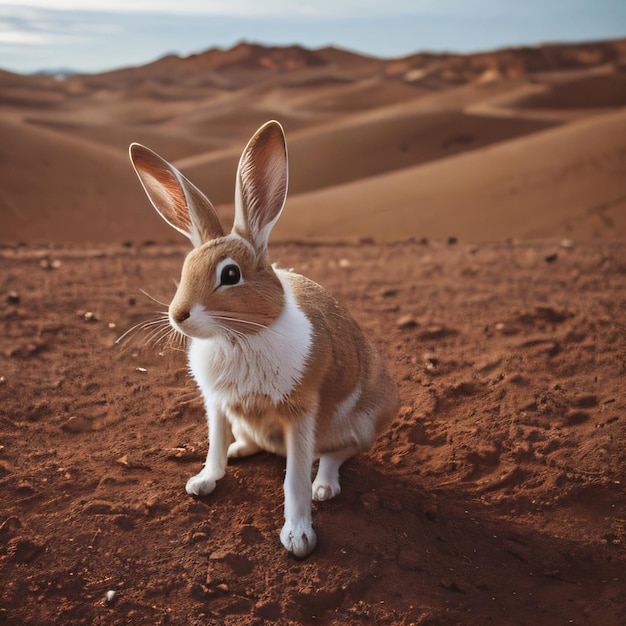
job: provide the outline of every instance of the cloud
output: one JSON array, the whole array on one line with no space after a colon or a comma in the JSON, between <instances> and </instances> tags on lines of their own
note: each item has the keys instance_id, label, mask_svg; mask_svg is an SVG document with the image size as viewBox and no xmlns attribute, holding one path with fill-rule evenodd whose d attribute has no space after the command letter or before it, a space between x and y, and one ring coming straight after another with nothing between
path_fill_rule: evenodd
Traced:
<instances>
[{"instance_id":1,"label":"cloud","mask_svg":"<svg viewBox=\"0 0 626 626\"><path fill-rule=\"evenodd\" d=\"M84 41L94 36L110 35L120 31L120 27L112 21L107 20L98 15L86 13L58 12L37 9L30 7L17 11L12 7L0 5L0 44L36 46Z\"/></svg>"},{"instance_id":2,"label":"cloud","mask_svg":"<svg viewBox=\"0 0 626 626\"><path fill-rule=\"evenodd\" d=\"M385 16L443 14L459 11L473 11L472 5L482 5L485 1L493 3L493 0L448 0L444 3L440 0L388 0L384 2L377 0L309 0L302 2L293 2L293 0L230 0L226 2L222 0L89 0L30 0L28 8L15 4L15 0L0 0L0 6L9 6L14 10L27 8L33 10L111 13L162 13L182 15L208 15L252 18L257 17L271 17L279 19L296 18L314 18L318 19Z\"/></svg>"}]
</instances>

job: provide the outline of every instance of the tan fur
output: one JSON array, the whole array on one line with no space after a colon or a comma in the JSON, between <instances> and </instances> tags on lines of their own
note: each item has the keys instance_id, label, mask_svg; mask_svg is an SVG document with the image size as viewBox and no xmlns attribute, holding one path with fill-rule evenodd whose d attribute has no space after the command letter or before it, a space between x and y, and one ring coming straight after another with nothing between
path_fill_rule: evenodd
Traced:
<instances>
[{"instance_id":1,"label":"tan fur","mask_svg":"<svg viewBox=\"0 0 626 626\"><path fill-rule=\"evenodd\" d=\"M397 388L385 369L378 353L366 338L352 317L317 284L302 276L294 273L290 278L299 305L313 324L315 330L314 349L301 386L293 395L289 402L307 404L315 402L317 415L315 449L317 454L332 451L352 443L362 450L370 446L375 436L383 430L394 417L398 408ZM348 398L358 385L363 393L351 414L353 419L348 429L344 423L340 428L334 419L337 406ZM367 415L374 412L374 428L370 430Z\"/></svg>"},{"instance_id":2,"label":"tan fur","mask_svg":"<svg viewBox=\"0 0 626 626\"><path fill-rule=\"evenodd\" d=\"M284 304L284 297L281 285L272 268L268 264L258 267L258 261L253 249L237 236L230 235L209 241L191 251L185 260L178 289L170 306L170 312L175 319L179 318L195 304L204 305L207 310L226 312L233 317L233 321L223 320L224 325L240 331L253 334L259 331L262 325L267 326L278 316ZM214 285L217 265L228 256L239 264L245 281L242 285L220 292L215 292ZM253 325L241 323L249 320Z\"/></svg>"}]
</instances>

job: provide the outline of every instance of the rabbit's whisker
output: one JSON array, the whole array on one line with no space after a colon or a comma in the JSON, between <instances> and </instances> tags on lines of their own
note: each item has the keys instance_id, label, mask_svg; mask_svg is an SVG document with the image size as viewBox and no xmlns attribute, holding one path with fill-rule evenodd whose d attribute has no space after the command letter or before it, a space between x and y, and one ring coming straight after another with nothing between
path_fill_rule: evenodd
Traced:
<instances>
[{"instance_id":1,"label":"rabbit's whisker","mask_svg":"<svg viewBox=\"0 0 626 626\"><path fill-rule=\"evenodd\" d=\"M151 346L159 344L166 339L168 344L171 340L170 335L176 332L169 324L169 320L166 313L158 312L159 317L141 322L133 326L116 340L116 344L120 344L128 340L142 331L146 332L144 339L144 343Z\"/></svg>"},{"instance_id":2,"label":"rabbit's whisker","mask_svg":"<svg viewBox=\"0 0 626 626\"><path fill-rule=\"evenodd\" d=\"M251 328L259 328L267 331L273 333L278 336L284 335L273 328L271 326L245 319L233 317L221 311L211 313L212 317L217 320L221 320L225 321L234 322L243 326L247 326ZM226 330L243 334L242 331L236 331L229 327Z\"/></svg>"},{"instance_id":3,"label":"rabbit's whisker","mask_svg":"<svg viewBox=\"0 0 626 626\"><path fill-rule=\"evenodd\" d=\"M139 289L141 290L139 291L151 300L156 303L167 308L169 305L166 303L159 300L153 296L143 289Z\"/></svg>"}]
</instances>

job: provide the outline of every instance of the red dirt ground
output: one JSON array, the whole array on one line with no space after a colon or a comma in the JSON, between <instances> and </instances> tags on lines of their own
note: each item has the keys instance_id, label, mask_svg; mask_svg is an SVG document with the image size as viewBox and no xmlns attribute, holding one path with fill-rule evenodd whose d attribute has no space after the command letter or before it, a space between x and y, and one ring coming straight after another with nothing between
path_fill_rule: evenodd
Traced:
<instances>
[{"instance_id":1,"label":"red dirt ground","mask_svg":"<svg viewBox=\"0 0 626 626\"><path fill-rule=\"evenodd\" d=\"M127 330L165 310L140 292L168 302L186 250L175 246L122 246L103 249L7 247L0 250L0 316L3 336L0 357L0 624L23 625L234 624L360 624L497 625L626 624L626 501L625 497L626 251L623 242L462 244L412 241L381 246L366 241L356 245L283 244L272 247L275 261L315 278L348 307L385 352L401 390L402 407L396 420L370 450L344 465L340 497L313 507L319 546L305 561L292 559L281 547L283 459L265 454L234 463L212 496L197 500L184 494L185 479L199 470L206 451L206 426L199 396L187 373L184 353L139 330L119 346L114 341Z\"/></svg>"}]
</instances>

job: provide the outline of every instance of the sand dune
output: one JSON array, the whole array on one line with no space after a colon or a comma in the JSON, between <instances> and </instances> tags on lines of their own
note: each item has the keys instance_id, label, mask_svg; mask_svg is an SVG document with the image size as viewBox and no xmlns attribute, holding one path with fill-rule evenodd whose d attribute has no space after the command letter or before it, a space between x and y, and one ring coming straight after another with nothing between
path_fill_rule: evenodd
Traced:
<instances>
[{"instance_id":1,"label":"sand dune","mask_svg":"<svg viewBox=\"0 0 626 626\"><path fill-rule=\"evenodd\" d=\"M460 152L479 149L487 145L546 128L546 122L521 119L507 120L496 117L468 115L461 110L426 113L418 115L393 110L382 116L361 118L357 124L351 118L343 122L315 127L313 132L292 133L287 129L290 164L290 191L295 194L363 179L445 157ZM218 204L232 201L234 174L241 146L238 146L216 161L215 153L182 160L176 163L193 180L206 190Z\"/></svg>"},{"instance_id":2,"label":"sand dune","mask_svg":"<svg viewBox=\"0 0 626 626\"><path fill-rule=\"evenodd\" d=\"M242 44L230 50L212 50L186 58L169 56L142 67L58 80L47 76L22 76L0 71L0 159L0 241L79 241L164 240L172 236L144 199L126 156L131 141L144 143L171 161L211 197L227 220L231 219L235 171L240 152L253 131L267 119L279 119L287 131L290 159L290 201L275 235L280 239L366 237L386 239L456 236L470 241L507 237L626 236L622 213L626 184L620 174L624 151L621 107L626 103L626 79L622 69L625 41L498 51L473 55L419 54L392 60L375 59L332 48L311 51L295 46L280 48Z\"/></svg>"},{"instance_id":3,"label":"sand dune","mask_svg":"<svg viewBox=\"0 0 626 626\"><path fill-rule=\"evenodd\" d=\"M407 235L434 237L458 236L469 241L483 241L514 236L524 238L552 236L591 237L623 236L626 232L626 187L623 174L626 169L626 111L618 111L578 122L440 161L324 190L291 197L286 211L275 231L276 238L290 238L297 232L301 237L366 236L375 233L377 238L391 240Z\"/></svg>"},{"instance_id":4,"label":"sand dune","mask_svg":"<svg viewBox=\"0 0 626 626\"><path fill-rule=\"evenodd\" d=\"M146 211L145 200L124 154L50 131L15 122L7 122L0 119L0 158L2 173L2 186L0 190L0 238L6 241L119 241L169 238L168 229L157 220L151 220Z\"/></svg>"}]
</instances>

